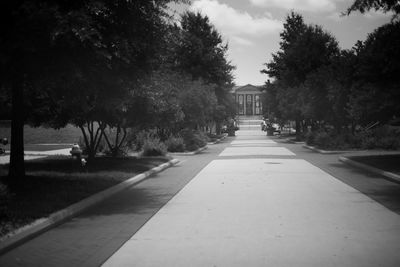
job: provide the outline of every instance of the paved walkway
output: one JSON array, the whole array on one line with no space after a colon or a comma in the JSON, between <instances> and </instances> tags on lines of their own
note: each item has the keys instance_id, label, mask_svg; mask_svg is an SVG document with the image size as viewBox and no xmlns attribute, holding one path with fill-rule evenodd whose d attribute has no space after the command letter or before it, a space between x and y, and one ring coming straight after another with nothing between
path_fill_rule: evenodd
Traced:
<instances>
[{"instance_id":1,"label":"paved walkway","mask_svg":"<svg viewBox=\"0 0 400 267\"><path fill-rule=\"evenodd\" d=\"M181 156L177 157L181 162L177 165L147 179L135 186L127 189L99 204L89 209L78 216L59 226L48 231L3 255L0 255L0 266L44 266L48 267L73 266L100 266L131 237L162 207L182 189L185 185L223 150L228 144L223 143L210 146L207 150L195 156Z\"/></svg>"},{"instance_id":2,"label":"paved walkway","mask_svg":"<svg viewBox=\"0 0 400 267\"><path fill-rule=\"evenodd\" d=\"M322 155L306 149L299 145L282 143L275 137L268 138L259 129L255 131L239 131L237 138L228 138L226 143L209 146L209 149L196 156L180 156L181 163L109 199L67 222L0 256L0 266L101 266L205 266L400 266L400 186L375 175L352 168L339 162L336 155Z\"/></svg>"},{"instance_id":3,"label":"paved walkway","mask_svg":"<svg viewBox=\"0 0 400 267\"><path fill-rule=\"evenodd\" d=\"M303 159L297 158L295 154L255 131L239 131L237 139L221 153L219 158L209 164L182 190L159 211L103 265L106 266L359 266L400 266L400 216L358 191L342 182Z\"/></svg>"}]
</instances>

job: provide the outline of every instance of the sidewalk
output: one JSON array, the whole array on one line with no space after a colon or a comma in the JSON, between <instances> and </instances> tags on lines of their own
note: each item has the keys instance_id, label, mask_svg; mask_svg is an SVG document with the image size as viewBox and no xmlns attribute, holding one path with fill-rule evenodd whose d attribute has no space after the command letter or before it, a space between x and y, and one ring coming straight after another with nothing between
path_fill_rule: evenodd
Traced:
<instances>
[{"instance_id":1,"label":"sidewalk","mask_svg":"<svg viewBox=\"0 0 400 267\"><path fill-rule=\"evenodd\" d=\"M305 160L297 157L293 152L277 143L267 141L262 133L242 131L234 142L220 154L220 157L209 164L182 190L156 214L103 265L106 266L360 266L400 266L400 216L358 191Z\"/></svg>"},{"instance_id":2,"label":"sidewalk","mask_svg":"<svg viewBox=\"0 0 400 267\"><path fill-rule=\"evenodd\" d=\"M210 146L207 150L195 156L181 156L176 158L180 160L179 164L151 177L136 185L123 191L57 227L50 230L14 249L0 256L0 265L9 267L16 266L69 266L99 266L105 261L117 250L161 208L178 192L204 167L220 153L227 144L223 143Z\"/></svg>"},{"instance_id":3,"label":"sidewalk","mask_svg":"<svg viewBox=\"0 0 400 267\"><path fill-rule=\"evenodd\" d=\"M346 166L338 161L338 155L322 155L308 150L297 144L284 144L273 138L267 138L262 131L240 130L235 138L226 138L225 143L214 145L199 155L178 157L181 163L127 190L0 257L0 266L114 266L400 266L400 185L392 183L378 176Z\"/></svg>"}]
</instances>

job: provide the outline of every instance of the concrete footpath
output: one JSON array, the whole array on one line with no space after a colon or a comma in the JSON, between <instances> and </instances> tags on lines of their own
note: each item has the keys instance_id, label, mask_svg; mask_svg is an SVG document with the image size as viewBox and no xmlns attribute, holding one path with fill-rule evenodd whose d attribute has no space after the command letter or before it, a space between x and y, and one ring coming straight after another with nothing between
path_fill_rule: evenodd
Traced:
<instances>
[{"instance_id":1,"label":"concrete footpath","mask_svg":"<svg viewBox=\"0 0 400 267\"><path fill-rule=\"evenodd\" d=\"M57 227L50 230L14 249L0 256L0 266L47 266L99 266L105 261L116 251L162 207L188 183L193 177L222 151L227 144L223 143L211 146L200 154L193 156L176 156L180 163L156 175L151 176L139 184L125 190L99 204Z\"/></svg>"},{"instance_id":2,"label":"concrete footpath","mask_svg":"<svg viewBox=\"0 0 400 267\"><path fill-rule=\"evenodd\" d=\"M213 145L198 155L177 157L181 163L124 191L65 223L0 256L0 266L231 266L400 266L400 185L388 181L377 175L353 168L338 161L338 155L321 155L296 144L287 144L274 137L269 138L258 129L253 131L240 130L235 138L227 138L224 143Z\"/></svg>"},{"instance_id":3,"label":"concrete footpath","mask_svg":"<svg viewBox=\"0 0 400 267\"><path fill-rule=\"evenodd\" d=\"M210 163L159 211L102 266L375 266L400 266L400 216L359 191L337 179L304 159L299 158L291 151L272 140L268 140L261 132L251 131L238 131L239 136L221 153L219 158Z\"/></svg>"}]
</instances>

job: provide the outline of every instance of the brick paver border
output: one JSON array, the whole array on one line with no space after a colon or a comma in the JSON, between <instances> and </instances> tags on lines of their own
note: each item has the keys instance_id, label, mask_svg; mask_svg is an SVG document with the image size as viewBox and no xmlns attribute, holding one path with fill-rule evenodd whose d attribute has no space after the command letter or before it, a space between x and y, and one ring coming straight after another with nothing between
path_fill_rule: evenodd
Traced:
<instances>
[{"instance_id":1,"label":"brick paver border","mask_svg":"<svg viewBox=\"0 0 400 267\"><path fill-rule=\"evenodd\" d=\"M40 234L56 226L77 215L90 207L91 207L119 192L142 181L152 175L160 172L180 162L176 159L173 159L168 162L164 163L145 172L137 175L114 186L97 193L78 202L64 209L51 214L48 218L40 219L29 225L20 229L16 233L11 236L5 237L0 240L0 255L1 255Z\"/></svg>"}]
</instances>

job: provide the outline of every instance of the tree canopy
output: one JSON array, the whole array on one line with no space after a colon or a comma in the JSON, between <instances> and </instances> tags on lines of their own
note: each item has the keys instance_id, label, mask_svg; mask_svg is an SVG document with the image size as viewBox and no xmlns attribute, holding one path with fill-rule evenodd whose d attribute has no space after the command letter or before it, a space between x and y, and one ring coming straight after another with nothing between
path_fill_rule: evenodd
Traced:
<instances>
[{"instance_id":1,"label":"tree canopy","mask_svg":"<svg viewBox=\"0 0 400 267\"><path fill-rule=\"evenodd\" d=\"M281 34L280 50L272 55L272 60L265 64L266 68L260 71L275 79L273 88L269 84L266 89L274 91L273 95L279 103L274 113L283 116L283 119L289 119L296 120L299 127L300 121L310 116L311 113L315 114L320 112L320 108L324 107L321 101L324 100L324 94L321 87L317 85L313 86L306 86L306 81L310 75L317 75L316 72L321 68L329 65L332 59L338 55L339 51L338 45L334 37L325 31L319 26L305 24L301 15L293 12L287 16L284 28ZM321 107L317 108L317 103Z\"/></svg>"},{"instance_id":2,"label":"tree canopy","mask_svg":"<svg viewBox=\"0 0 400 267\"><path fill-rule=\"evenodd\" d=\"M176 50L176 70L187 73L195 80L202 79L207 84L214 85L216 96L220 105L229 106L226 100L229 95L229 91L233 83L233 76L232 72L235 68L227 59L227 55L228 45L223 43L221 36L210 22L208 17L199 13L187 12L182 16L181 23L181 38Z\"/></svg>"},{"instance_id":3,"label":"tree canopy","mask_svg":"<svg viewBox=\"0 0 400 267\"><path fill-rule=\"evenodd\" d=\"M397 16L400 12L400 2L397 0L355 0L351 6L347 9L347 12L348 16L351 12L355 11L359 11L362 13L364 13L372 9L375 10L381 10L386 13L386 12L393 11Z\"/></svg>"},{"instance_id":4,"label":"tree canopy","mask_svg":"<svg viewBox=\"0 0 400 267\"><path fill-rule=\"evenodd\" d=\"M351 50L341 50L333 36L316 25L305 25L301 15L292 12L287 16L283 31L281 35L280 50L272 55L272 60L265 64L266 68L260 72L267 74L275 80L271 83L266 83L267 95L270 99L265 103L273 114L282 120L296 120L296 126L307 124L313 126L330 124L339 133L344 126L367 125L373 123L385 123L400 116L398 103L400 96L398 87L400 83L398 74L400 70L399 59L400 22L395 20L378 28L374 32L370 33L364 42L358 41ZM399 1L356 1L351 8L357 7L362 11L373 8L395 9Z\"/></svg>"},{"instance_id":5,"label":"tree canopy","mask_svg":"<svg viewBox=\"0 0 400 267\"><path fill-rule=\"evenodd\" d=\"M2 38L0 42L0 78L2 87L12 89L12 138L10 168L10 176L19 177L23 176L23 123L30 122L36 125L48 123L55 127L61 127L67 123L72 122L83 129L83 125L97 121L106 123L112 127L119 123L118 117L109 114L119 114L126 108L122 101L133 90L137 89L140 78L151 70L157 63L157 55L168 19L167 4L173 1L168 0L148 1L126 1L122 0L112 1L75 1L71 3L64 1L43 1L11 1L2 6L1 14L4 22L0 27ZM24 112L29 108L31 112Z\"/></svg>"}]
</instances>

